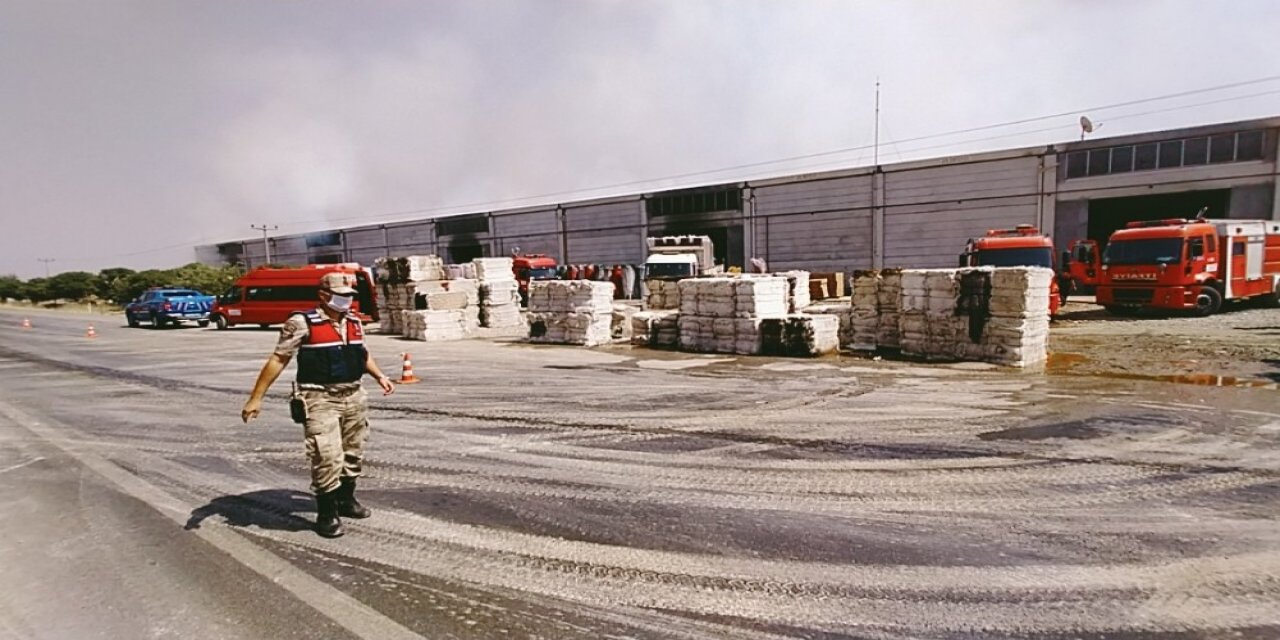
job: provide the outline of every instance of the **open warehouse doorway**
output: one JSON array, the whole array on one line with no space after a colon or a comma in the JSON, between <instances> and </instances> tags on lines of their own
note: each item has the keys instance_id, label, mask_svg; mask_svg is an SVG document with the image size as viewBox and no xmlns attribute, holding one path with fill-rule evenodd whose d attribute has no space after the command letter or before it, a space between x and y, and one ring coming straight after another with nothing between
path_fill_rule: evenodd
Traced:
<instances>
[{"instance_id":1,"label":"open warehouse doorway","mask_svg":"<svg viewBox=\"0 0 1280 640\"><path fill-rule=\"evenodd\" d=\"M1088 238L1096 241L1104 248L1111 234L1131 222L1175 218L1194 218L1201 208L1208 207L1207 218L1226 218L1229 210L1230 189L1218 189L1154 195L1097 199L1089 200L1087 234Z\"/></svg>"}]
</instances>

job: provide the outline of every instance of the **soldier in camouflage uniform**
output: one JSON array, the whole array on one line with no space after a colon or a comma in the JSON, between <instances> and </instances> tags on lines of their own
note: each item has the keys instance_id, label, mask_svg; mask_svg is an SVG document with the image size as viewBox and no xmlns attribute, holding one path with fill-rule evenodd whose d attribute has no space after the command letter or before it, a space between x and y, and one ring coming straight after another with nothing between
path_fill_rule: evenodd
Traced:
<instances>
[{"instance_id":1,"label":"soldier in camouflage uniform","mask_svg":"<svg viewBox=\"0 0 1280 640\"><path fill-rule=\"evenodd\" d=\"M365 373L373 375L386 396L394 391L394 385L380 370L364 346L363 329L358 318L349 313L355 290L352 274L333 272L323 276L319 294L321 305L314 310L292 314L282 328L277 346L265 364L242 411L242 419L247 423L259 414L264 395L293 357L298 356L297 382L307 410L304 432L307 452L311 465L312 486L318 504L316 532L325 537L337 537L343 534L340 517L365 518L372 514L355 499L356 478L360 475L364 444L367 434L367 396L359 381Z\"/></svg>"}]
</instances>

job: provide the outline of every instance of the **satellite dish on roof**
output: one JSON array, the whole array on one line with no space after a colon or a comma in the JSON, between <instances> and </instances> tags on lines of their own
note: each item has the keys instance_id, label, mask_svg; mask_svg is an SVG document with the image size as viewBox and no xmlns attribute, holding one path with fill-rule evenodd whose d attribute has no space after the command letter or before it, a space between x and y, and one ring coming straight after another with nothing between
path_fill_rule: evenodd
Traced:
<instances>
[{"instance_id":1,"label":"satellite dish on roof","mask_svg":"<svg viewBox=\"0 0 1280 640\"><path fill-rule=\"evenodd\" d=\"M1081 116L1079 122L1081 129L1081 140L1083 140L1086 134L1093 133L1096 129L1101 127L1102 123L1095 124L1086 116Z\"/></svg>"}]
</instances>

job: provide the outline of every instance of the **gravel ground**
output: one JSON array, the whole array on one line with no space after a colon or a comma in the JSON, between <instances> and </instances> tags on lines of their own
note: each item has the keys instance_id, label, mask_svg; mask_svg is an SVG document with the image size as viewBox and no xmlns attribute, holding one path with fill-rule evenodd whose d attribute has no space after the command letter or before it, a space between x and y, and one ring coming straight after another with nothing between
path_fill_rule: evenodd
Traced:
<instances>
[{"instance_id":1,"label":"gravel ground","mask_svg":"<svg viewBox=\"0 0 1280 640\"><path fill-rule=\"evenodd\" d=\"M1210 385L1272 385L1280 380L1280 310L1233 304L1222 313L1204 318L1181 316L1142 316L1127 318L1111 316L1097 305L1073 301L1064 308L1051 330L1051 372L1119 377L1131 377Z\"/></svg>"}]
</instances>

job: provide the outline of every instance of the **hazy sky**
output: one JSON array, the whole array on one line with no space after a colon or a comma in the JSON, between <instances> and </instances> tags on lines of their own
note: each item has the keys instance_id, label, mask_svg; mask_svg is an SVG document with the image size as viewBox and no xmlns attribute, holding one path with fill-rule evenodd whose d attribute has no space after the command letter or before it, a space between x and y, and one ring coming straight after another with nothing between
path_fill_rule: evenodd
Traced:
<instances>
[{"instance_id":1,"label":"hazy sky","mask_svg":"<svg viewBox=\"0 0 1280 640\"><path fill-rule=\"evenodd\" d=\"M641 181L648 183L536 200L567 199L870 163L869 149L667 180L672 176L867 145L873 140L874 81L882 81L881 162L1073 139L1078 113L1022 125L912 143L909 138L1280 75L1280 1L842 1L656 0L252 1L0 0L0 274L43 275L40 258L54 258L53 270L170 266L194 259L193 245L254 236L249 224L279 224L283 233L411 217L405 212L476 211L506 207L496 201ZM1098 135L1280 114L1280 80L1169 100L1087 113L1104 124Z\"/></svg>"}]
</instances>

